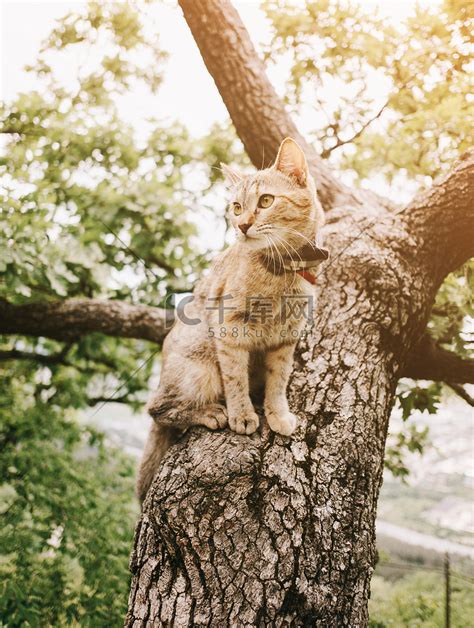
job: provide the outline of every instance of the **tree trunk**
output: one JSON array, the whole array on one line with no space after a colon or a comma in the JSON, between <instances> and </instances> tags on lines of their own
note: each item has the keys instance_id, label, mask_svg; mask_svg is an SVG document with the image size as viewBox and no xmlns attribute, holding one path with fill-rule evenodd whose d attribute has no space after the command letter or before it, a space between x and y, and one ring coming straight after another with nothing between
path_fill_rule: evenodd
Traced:
<instances>
[{"instance_id":1,"label":"tree trunk","mask_svg":"<svg viewBox=\"0 0 474 628\"><path fill-rule=\"evenodd\" d=\"M194 429L169 451L147 499L137 533L131 564L133 575L127 626L170 625L242 626L267 625L366 626L370 579L374 568L376 505L382 477L385 438L397 379L424 329L441 276L432 272L431 244L404 229L401 219L369 209L362 218L372 226L348 246L346 234L354 231L350 211L328 228L334 259L318 277L318 317L306 340L299 344L289 391L292 408L301 418L297 433L289 439L270 433L266 426L252 437ZM439 189L461 189L456 206L467 222L474 184L472 157L469 168L459 168ZM422 217L430 216L430 207L415 203L404 212L407 218L419 216L418 233L425 233ZM439 223L465 224L450 214L439 216ZM440 249L439 254L449 266L450 258Z\"/></svg>"},{"instance_id":2,"label":"tree trunk","mask_svg":"<svg viewBox=\"0 0 474 628\"><path fill-rule=\"evenodd\" d=\"M375 521L388 421L398 378L408 369L413 355L419 373L423 371L420 348L433 300L444 276L472 254L472 209L474 154L461 161L447 179L398 213L372 195L348 194L345 188L333 182L319 160L312 161L313 171L323 183L327 208L332 208L325 235L333 257L317 278L317 316L306 338L299 343L289 393L292 409L300 418L298 430L290 439L274 434L264 422L261 431L249 437L225 431L219 433L193 428L168 452L146 500L137 530L131 564L133 576L126 625L217 626L312 626L331 627L367 625L370 581L375 561ZM239 36L219 47L228 25L238 19L226 0L179 0L202 52L232 114L235 101L232 81L221 79L226 67L239 74L245 64L241 52L252 56L242 25L238 25ZM248 90L255 90L249 122L236 110L232 117L251 157L258 139L245 132L247 123L260 128L273 149L289 131L287 115L275 96L259 89L269 89L260 66L240 84L240 102L247 102ZM274 99L271 116L259 93ZM346 199L343 207L335 208L337 197ZM272 127L274 114L281 121Z\"/></svg>"}]
</instances>

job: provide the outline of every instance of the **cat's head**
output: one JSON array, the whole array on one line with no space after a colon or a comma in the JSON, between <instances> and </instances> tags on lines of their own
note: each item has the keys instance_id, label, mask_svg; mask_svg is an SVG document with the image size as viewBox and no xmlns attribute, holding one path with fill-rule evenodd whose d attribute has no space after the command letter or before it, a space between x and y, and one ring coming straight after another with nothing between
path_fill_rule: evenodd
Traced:
<instances>
[{"instance_id":1,"label":"cat's head","mask_svg":"<svg viewBox=\"0 0 474 628\"><path fill-rule=\"evenodd\" d=\"M314 242L317 230L322 224L322 210L316 195L315 183L309 172L304 153L296 142L290 138L286 138L281 144L274 165L250 175L243 175L223 164L223 171L232 191L230 207L230 218L238 239L247 246L256 249L276 249L290 254L309 241Z\"/></svg>"}]
</instances>

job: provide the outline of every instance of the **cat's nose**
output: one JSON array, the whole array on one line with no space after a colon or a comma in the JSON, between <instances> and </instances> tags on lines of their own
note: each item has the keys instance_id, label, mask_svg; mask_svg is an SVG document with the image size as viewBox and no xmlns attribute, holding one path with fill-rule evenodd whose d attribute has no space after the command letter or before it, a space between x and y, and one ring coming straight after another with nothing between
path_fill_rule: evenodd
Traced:
<instances>
[{"instance_id":1,"label":"cat's nose","mask_svg":"<svg viewBox=\"0 0 474 628\"><path fill-rule=\"evenodd\" d=\"M241 233L246 234L248 230L249 230L253 223L249 222L247 223L243 223L239 224L239 229L243 232Z\"/></svg>"}]
</instances>

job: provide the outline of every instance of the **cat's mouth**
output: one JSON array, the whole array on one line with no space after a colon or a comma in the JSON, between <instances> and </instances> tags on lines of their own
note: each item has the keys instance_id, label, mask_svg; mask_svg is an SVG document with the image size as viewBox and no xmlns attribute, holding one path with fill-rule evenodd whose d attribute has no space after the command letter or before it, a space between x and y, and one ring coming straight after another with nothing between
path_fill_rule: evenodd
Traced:
<instances>
[{"instance_id":1,"label":"cat's mouth","mask_svg":"<svg viewBox=\"0 0 474 628\"><path fill-rule=\"evenodd\" d=\"M267 240L263 235L250 229L246 234L245 234L238 230L236 232L238 241L253 249L264 248L269 247Z\"/></svg>"}]
</instances>

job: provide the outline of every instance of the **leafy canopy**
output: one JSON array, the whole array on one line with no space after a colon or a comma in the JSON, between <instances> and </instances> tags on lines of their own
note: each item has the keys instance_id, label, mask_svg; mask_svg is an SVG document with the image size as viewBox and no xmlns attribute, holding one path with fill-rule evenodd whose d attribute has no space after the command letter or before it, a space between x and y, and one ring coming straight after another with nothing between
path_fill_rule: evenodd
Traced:
<instances>
[{"instance_id":1,"label":"leafy canopy","mask_svg":"<svg viewBox=\"0 0 474 628\"><path fill-rule=\"evenodd\" d=\"M197 190L211 186L220 177L216 165L233 151L234 136L217 127L206 137L195 141L181 124L147 120L138 131L123 118L120 99L132 93L152 97L160 85L166 55L158 48L156 33L146 33L146 5L137 8L125 3L93 3L76 9L58 22L29 70L37 88L1 105L2 147L0 153L0 298L16 303L83 297L123 299L142 304L161 305L169 293L190 287L208 258L196 238ZM137 511L133 494L134 462L111 448L104 438L80 419L79 412L111 399L141 408L157 348L148 343L93 334L69 343L23 337L0 336L0 447L1 451L0 622L10 625L122 625L128 590L128 558ZM199 173L199 186L191 180Z\"/></svg>"},{"instance_id":2,"label":"leafy canopy","mask_svg":"<svg viewBox=\"0 0 474 628\"><path fill-rule=\"evenodd\" d=\"M412 14L398 22L385 16L371 4L346 0L308 0L304 3L293 0L265 0L264 7L273 29L272 39L267 48L267 57L276 64L282 56L288 57L291 65L287 87L288 100L298 114L305 107L315 107L313 138L333 166L345 172L350 170L354 178L367 184L376 176L391 181L399 172L421 184L431 184L433 178L446 171L458 155L474 144L474 112L470 73L472 62L470 50L472 28L474 24L474 4L468 0L446 0L441 3L414 4Z\"/></svg>"}]
</instances>

